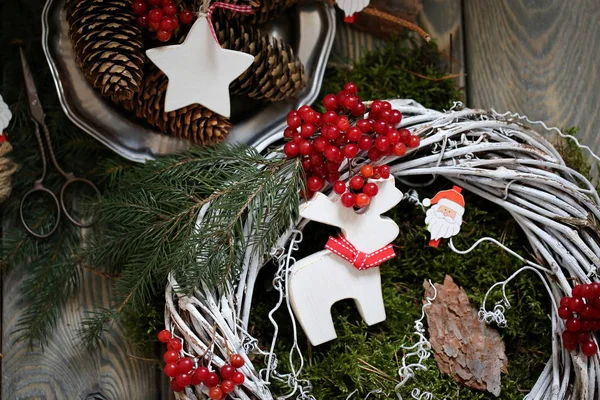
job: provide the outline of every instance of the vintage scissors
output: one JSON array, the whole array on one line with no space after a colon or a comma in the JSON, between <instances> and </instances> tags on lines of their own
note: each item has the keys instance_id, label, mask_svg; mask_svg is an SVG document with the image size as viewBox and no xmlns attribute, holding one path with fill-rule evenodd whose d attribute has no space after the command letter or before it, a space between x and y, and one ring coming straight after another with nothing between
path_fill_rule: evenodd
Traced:
<instances>
[{"instance_id":1,"label":"vintage scissors","mask_svg":"<svg viewBox=\"0 0 600 400\"><path fill-rule=\"evenodd\" d=\"M39 99L37 91L29 65L21 47L20 54L31 115L35 128L35 132L40 151L42 163L42 173L40 178L35 181L33 188L24 195L21 201L20 208L20 215L22 223L25 229L33 236L40 239L49 237L56 231L59 225L61 214L64 214L70 222L79 227L88 227L92 225L91 223L87 224L77 220L71 215L65 206L64 197L66 189L73 183L78 183L87 185L100 197L100 193L97 187L90 181L86 179L76 177L73 173L66 173L59 165L55 157L49 131L44 121L45 115ZM54 203L56 211L56 219L52 228L49 232L43 233L32 228L26 221L24 215L24 208L27 199L36 195L45 195L51 197ZM52 191L45 187L43 183L46 176L47 168L46 154L43 141L39 131L41 126L48 149L48 153L52 164L59 173L63 176L66 181L61 188L59 198Z\"/></svg>"}]
</instances>

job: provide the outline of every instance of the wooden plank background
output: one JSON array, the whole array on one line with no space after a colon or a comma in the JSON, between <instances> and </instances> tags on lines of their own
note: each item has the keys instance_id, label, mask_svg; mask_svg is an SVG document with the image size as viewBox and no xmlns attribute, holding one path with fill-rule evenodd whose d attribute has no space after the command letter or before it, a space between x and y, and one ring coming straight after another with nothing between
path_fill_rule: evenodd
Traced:
<instances>
[{"instance_id":1,"label":"wooden plank background","mask_svg":"<svg viewBox=\"0 0 600 400\"><path fill-rule=\"evenodd\" d=\"M467 74L457 80L464 89L468 106L517 111L558 126L578 126L584 142L600 151L600 139L597 134L600 127L600 120L597 116L600 106L600 52L596 50L600 44L600 2L596 0L423 0L423 12L418 21L437 41L442 51L452 60L449 72ZM108 304L109 285L104 279L84 273L82 290L79 296L71 301L44 354L37 350L28 352L24 346L12 344L12 335L22 302L19 292L19 283L23 277L18 271L12 271L2 281L2 399L166 399L164 388L165 379L155 365L130 357L133 353L123 342L121 332L117 326L108 336L107 347L101 351L91 353L82 348L73 346L75 331L85 310L95 303ZM367 50L380 45L378 40L352 30L340 21L333 56L336 62L349 58L357 59Z\"/></svg>"}]
</instances>

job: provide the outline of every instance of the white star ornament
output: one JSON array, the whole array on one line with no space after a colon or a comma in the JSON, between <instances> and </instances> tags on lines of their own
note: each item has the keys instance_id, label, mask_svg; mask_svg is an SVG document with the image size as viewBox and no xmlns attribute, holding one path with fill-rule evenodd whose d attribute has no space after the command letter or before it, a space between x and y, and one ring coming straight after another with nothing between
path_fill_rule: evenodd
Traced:
<instances>
[{"instance_id":1,"label":"white star ornament","mask_svg":"<svg viewBox=\"0 0 600 400\"><path fill-rule=\"evenodd\" d=\"M197 103L225 117L230 118L230 104L229 87L230 83L242 74L254 62L254 56L246 53L224 49L215 40L211 32L208 19L200 16L194 24L184 42L178 45L171 45L147 50L146 55L169 78L164 108L166 113L189 105Z\"/></svg>"}]
</instances>

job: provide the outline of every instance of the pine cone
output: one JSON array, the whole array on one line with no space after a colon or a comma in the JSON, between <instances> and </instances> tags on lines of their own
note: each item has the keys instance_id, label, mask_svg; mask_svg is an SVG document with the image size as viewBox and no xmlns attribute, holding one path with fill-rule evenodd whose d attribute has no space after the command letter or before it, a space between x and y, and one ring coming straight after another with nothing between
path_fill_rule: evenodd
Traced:
<instances>
[{"instance_id":1,"label":"pine cone","mask_svg":"<svg viewBox=\"0 0 600 400\"><path fill-rule=\"evenodd\" d=\"M135 17L129 0L67 0L65 7L70 30L70 36L78 64L85 74L89 82L105 96L116 102L131 100L140 88L143 76L144 55L141 30L135 25Z\"/></svg>"},{"instance_id":2,"label":"pine cone","mask_svg":"<svg viewBox=\"0 0 600 400\"><path fill-rule=\"evenodd\" d=\"M164 113L164 104L168 82L167 76L157 68L153 67L145 75L141 89L134 100L122 103L125 108L135 113L137 117L144 119L150 124L162 132L178 138L183 138L202 145L223 140L228 134L231 124L228 119L198 104L191 105L168 113Z\"/></svg>"},{"instance_id":3,"label":"pine cone","mask_svg":"<svg viewBox=\"0 0 600 400\"><path fill-rule=\"evenodd\" d=\"M298 58L289 44L274 38L269 34L259 30L239 19L228 20L226 13L215 13L213 18L216 33L223 48L244 52L255 56L254 63L239 77L231 83L230 88L232 94L246 95L257 100L277 101L296 96L305 86L304 66Z\"/></svg>"},{"instance_id":4,"label":"pine cone","mask_svg":"<svg viewBox=\"0 0 600 400\"><path fill-rule=\"evenodd\" d=\"M255 9L254 13L249 15L241 13L231 12L229 14L231 18L242 19L246 24L261 25L278 17L283 12L292 6L300 2L300 0L252 0L248 2L247 0L222 0L223 2L232 4L249 5Z\"/></svg>"}]
</instances>

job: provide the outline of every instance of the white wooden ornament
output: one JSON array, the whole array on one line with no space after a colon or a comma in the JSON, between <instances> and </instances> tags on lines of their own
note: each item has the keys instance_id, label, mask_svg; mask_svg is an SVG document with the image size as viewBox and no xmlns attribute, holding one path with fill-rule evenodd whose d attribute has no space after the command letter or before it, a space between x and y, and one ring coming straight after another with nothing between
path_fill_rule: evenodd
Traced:
<instances>
[{"instance_id":1,"label":"white wooden ornament","mask_svg":"<svg viewBox=\"0 0 600 400\"><path fill-rule=\"evenodd\" d=\"M350 17L354 14L361 11L369 5L370 0L337 0L337 4L340 9L344 12L346 17Z\"/></svg>"},{"instance_id":2,"label":"white wooden ornament","mask_svg":"<svg viewBox=\"0 0 600 400\"><path fill-rule=\"evenodd\" d=\"M8 106L3 100L2 96L0 94L0 136L2 133L2 131L8 127L11 119L12 118L12 114Z\"/></svg>"},{"instance_id":3,"label":"white wooden ornament","mask_svg":"<svg viewBox=\"0 0 600 400\"><path fill-rule=\"evenodd\" d=\"M211 32L208 19L204 17L199 17L192 27L183 44L166 46L147 50L147 56L169 79L164 108L167 113L189 105L197 103L225 117L230 118L230 102L229 87L230 83L244 72L254 62L254 56L246 53L224 49L215 40Z\"/></svg>"},{"instance_id":4,"label":"white wooden ornament","mask_svg":"<svg viewBox=\"0 0 600 400\"><path fill-rule=\"evenodd\" d=\"M290 299L295 315L311 343L315 346L337 338L331 314L331 306L342 299L354 299L360 315L367 324L371 325L384 321L386 317L382 294L379 266L359 271L349 262L326 249L298 261L294 265L289 279ZM321 193L316 193L314 198L300 206L300 215L304 218L341 228L343 236L360 251L366 253L371 253L391 243L399 233L399 229L394 221L381 215L398 204L402 198L402 192L396 188L394 177L375 181L379 188L379 192L364 211L359 213L342 205L339 196L335 195L330 198Z\"/></svg>"}]
</instances>

